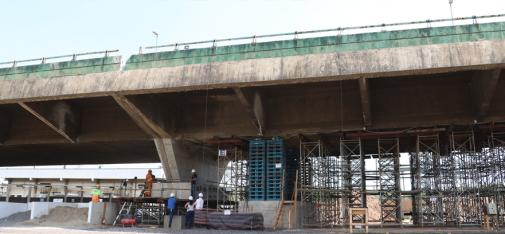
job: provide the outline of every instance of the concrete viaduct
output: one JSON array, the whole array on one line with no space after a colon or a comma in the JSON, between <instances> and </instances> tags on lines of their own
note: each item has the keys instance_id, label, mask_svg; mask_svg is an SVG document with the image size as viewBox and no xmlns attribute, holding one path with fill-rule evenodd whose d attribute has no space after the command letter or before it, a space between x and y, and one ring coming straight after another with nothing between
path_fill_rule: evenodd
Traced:
<instances>
[{"instance_id":1,"label":"concrete viaduct","mask_svg":"<svg viewBox=\"0 0 505 234\"><path fill-rule=\"evenodd\" d=\"M501 71L505 66L505 22L366 33L181 50L134 55L120 69L121 57L116 56L4 68L0 70L0 165L34 165L95 163L162 162L168 179L184 179L192 166L202 170L216 164L211 157L205 158L199 143L217 137L231 137L250 138L258 135L291 137L306 134L340 136L350 133L389 131L403 129L418 129L495 124L505 121L505 74Z\"/></svg>"}]
</instances>

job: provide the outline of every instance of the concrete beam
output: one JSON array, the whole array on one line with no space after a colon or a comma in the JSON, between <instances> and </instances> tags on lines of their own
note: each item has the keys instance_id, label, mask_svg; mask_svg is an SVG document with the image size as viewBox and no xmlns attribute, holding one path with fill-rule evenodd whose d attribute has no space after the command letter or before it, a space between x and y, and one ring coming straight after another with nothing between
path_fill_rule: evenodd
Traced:
<instances>
[{"instance_id":1,"label":"concrete beam","mask_svg":"<svg viewBox=\"0 0 505 234\"><path fill-rule=\"evenodd\" d=\"M217 174L217 156L213 155L208 152L202 153L207 149L198 148L187 142L180 140L176 140L169 138L154 138L154 142L156 146L165 174L167 180L175 181L190 182L191 170L194 169L197 171L198 179L198 183L201 184L211 181L218 181Z\"/></svg>"},{"instance_id":2,"label":"concrete beam","mask_svg":"<svg viewBox=\"0 0 505 234\"><path fill-rule=\"evenodd\" d=\"M370 78L418 75L492 68L504 67L505 53L505 40L483 40L471 42L454 43L356 51L347 51L328 53L266 58L250 59L238 61L214 62L210 73L207 64L195 64L171 67L165 67L155 68L59 77L48 79L10 79L0 80L0 103L14 103L21 99L26 100L41 100L105 96L113 92L136 94L174 92L193 90L204 90L210 88L227 88L231 86L260 86L353 79L364 77ZM455 51L461 51L461 56L452 56Z\"/></svg>"},{"instance_id":3,"label":"concrete beam","mask_svg":"<svg viewBox=\"0 0 505 234\"><path fill-rule=\"evenodd\" d=\"M240 88L235 88L233 89L241 104L244 106L245 110L250 117L251 122L256 129L257 129L258 135L263 136L265 129L265 109L263 105L263 100L262 96L259 91L255 91L251 94Z\"/></svg>"},{"instance_id":4,"label":"concrete beam","mask_svg":"<svg viewBox=\"0 0 505 234\"><path fill-rule=\"evenodd\" d=\"M111 96L143 131L154 138L164 138L172 136L167 130L165 126L165 120L164 116L163 109L155 105L159 104L156 100L150 99L152 100L138 98L134 97L127 97L123 95L114 92Z\"/></svg>"},{"instance_id":5,"label":"concrete beam","mask_svg":"<svg viewBox=\"0 0 505 234\"><path fill-rule=\"evenodd\" d=\"M477 120L481 121L484 117L485 118L489 110L492 101L495 94L497 85L501 74L501 69L494 69L496 70L476 71L472 79L472 85L471 90L474 103L474 109Z\"/></svg>"},{"instance_id":6,"label":"concrete beam","mask_svg":"<svg viewBox=\"0 0 505 234\"><path fill-rule=\"evenodd\" d=\"M4 143L8 136L10 130L11 122L11 117L8 113L4 111L0 111L0 145L2 145Z\"/></svg>"},{"instance_id":7,"label":"concrete beam","mask_svg":"<svg viewBox=\"0 0 505 234\"><path fill-rule=\"evenodd\" d=\"M78 135L79 127L79 115L71 105L64 101L57 101L55 102L36 102L32 103L22 102L18 102L19 105L53 130L60 135L70 142L75 143Z\"/></svg>"},{"instance_id":8,"label":"concrete beam","mask_svg":"<svg viewBox=\"0 0 505 234\"><path fill-rule=\"evenodd\" d=\"M361 78L358 80L359 84L360 96L363 119L364 126L371 126L372 124L371 108L370 99L370 93L368 83L366 78Z\"/></svg>"}]
</instances>

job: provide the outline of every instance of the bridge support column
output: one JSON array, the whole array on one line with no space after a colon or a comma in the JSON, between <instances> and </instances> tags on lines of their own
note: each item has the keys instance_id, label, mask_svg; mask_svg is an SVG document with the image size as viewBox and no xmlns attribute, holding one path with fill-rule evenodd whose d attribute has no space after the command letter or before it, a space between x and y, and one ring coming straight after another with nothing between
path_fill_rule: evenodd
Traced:
<instances>
[{"instance_id":1,"label":"bridge support column","mask_svg":"<svg viewBox=\"0 0 505 234\"><path fill-rule=\"evenodd\" d=\"M206 185L217 184L218 180L217 160L217 156L208 152L203 153L205 149L188 142L181 140L177 140L170 138L154 138L154 140L160 159L162 163L165 175L167 180L186 182L190 182L191 172L192 168L196 170L198 177L197 185Z\"/></svg>"}]
</instances>

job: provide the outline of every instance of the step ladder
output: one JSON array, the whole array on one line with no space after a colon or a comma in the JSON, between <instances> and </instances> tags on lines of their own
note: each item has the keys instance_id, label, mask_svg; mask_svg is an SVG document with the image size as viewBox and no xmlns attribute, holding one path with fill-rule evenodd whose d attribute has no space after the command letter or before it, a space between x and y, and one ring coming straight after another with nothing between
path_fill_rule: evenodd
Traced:
<instances>
[{"instance_id":1,"label":"step ladder","mask_svg":"<svg viewBox=\"0 0 505 234\"><path fill-rule=\"evenodd\" d=\"M282 200L279 202L279 206L276 213L274 217L273 229L275 230L282 222L281 221L282 216L283 218L284 208L286 206L291 206L295 204L294 201L290 200Z\"/></svg>"},{"instance_id":2,"label":"step ladder","mask_svg":"<svg viewBox=\"0 0 505 234\"><path fill-rule=\"evenodd\" d=\"M293 221L292 215L293 216L294 214L295 218L295 224L296 222L297 209L298 189L298 170L296 170L295 177L294 186L294 190L290 200L284 200L284 196L282 194L279 204L278 209L275 216L274 217L273 229L275 230L283 222L280 222L282 219L284 211L285 206L289 206L288 211L288 228L291 229L293 225L292 221ZM284 187L284 176L282 182L282 187Z\"/></svg>"},{"instance_id":3,"label":"step ladder","mask_svg":"<svg viewBox=\"0 0 505 234\"><path fill-rule=\"evenodd\" d=\"M113 226L115 226L119 220L121 216L124 216L129 215L133 204L133 202L123 202L123 203L120 210L113 223Z\"/></svg>"}]
</instances>

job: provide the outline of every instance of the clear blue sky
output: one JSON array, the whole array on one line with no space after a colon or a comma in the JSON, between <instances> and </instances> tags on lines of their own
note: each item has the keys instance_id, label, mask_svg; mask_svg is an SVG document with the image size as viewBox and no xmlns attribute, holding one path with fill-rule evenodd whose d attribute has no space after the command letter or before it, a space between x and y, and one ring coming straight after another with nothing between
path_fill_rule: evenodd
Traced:
<instances>
[{"instance_id":1,"label":"clear blue sky","mask_svg":"<svg viewBox=\"0 0 505 234\"><path fill-rule=\"evenodd\" d=\"M138 51L139 46L152 45L156 42L152 30L159 32L159 44L248 35L298 31L302 30L332 28L343 26L360 25L443 18L450 18L449 0L335 0L331 1L317 0L214 0L181 0L177 1L149 0L140 1L122 0L0 0L0 61L5 61L110 49L119 49L124 57ZM505 0L454 0L454 17L476 15L505 13Z\"/></svg>"}]
</instances>

